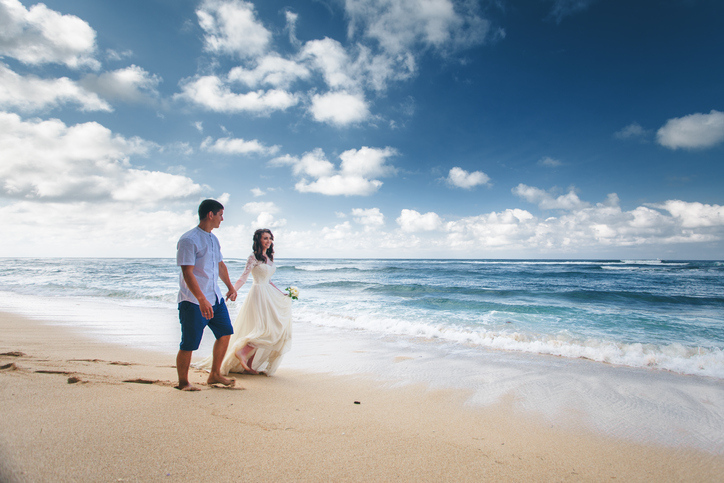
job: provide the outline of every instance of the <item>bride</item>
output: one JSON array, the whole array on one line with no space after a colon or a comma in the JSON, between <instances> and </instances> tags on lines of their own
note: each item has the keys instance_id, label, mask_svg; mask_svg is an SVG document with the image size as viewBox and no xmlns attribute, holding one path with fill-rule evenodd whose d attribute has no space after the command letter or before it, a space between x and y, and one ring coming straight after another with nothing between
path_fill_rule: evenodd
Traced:
<instances>
[{"instance_id":1,"label":"bride","mask_svg":"<svg viewBox=\"0 0 724 483\"><path fill-rule=\"evenodd\" d=\"M231 372L244 372L252 374L264 373L268 376L272 375L278 367L284 354L291 348L291 298L280 290L270 280L276 269L273 260L273 235L269 229L257 229L253 237L253 253L248 257L244 272L234 285L237 291L244 285L250 273L253 278L253 283L233 325L234 333L230 339L227 351L221 365L220 372L225 375ZM211 368L212 356L193 365L195 367L208 370Z\"/></svg>"}]
</instances>

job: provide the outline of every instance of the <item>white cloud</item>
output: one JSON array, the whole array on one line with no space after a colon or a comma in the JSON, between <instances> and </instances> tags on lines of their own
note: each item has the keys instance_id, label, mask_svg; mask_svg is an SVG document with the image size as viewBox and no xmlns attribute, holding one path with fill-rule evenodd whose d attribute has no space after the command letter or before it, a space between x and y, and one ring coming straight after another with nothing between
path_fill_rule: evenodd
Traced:
<instances>
[{"instance_id":1,"label":"white cloud","mask_svg":"<svg viewBox=\"0 0 724 483\"><path fill-rule=\"evenodd\" d=\"M254 197L258 197L263 196L266 194L264 191L259 188L253 188L250 190Z\"/></svg>"},{"instance_id":2,"label":"white cloud","mask_svg":"<svg viewBox=\"0 0 724 483\"><path fill-rule=\"evenodd\" d=\"M613 134L616 139L640 139L646 137L650 131L645 130L639 123L634 122Z\"/></svg>"},{"instance_id":3,"label":"white cloud","mask_svg":"<svg viewBox=\"0 0 724 483\"><path fill-rule=\"evenodd\" d=\"M116 99L128 102L148 102L158 98L159 93L156 88L161 81L159 76L150 74L142 68L134 65L125 68L103 73L99 75L87 75L80 81L81 85L90 91L95 92L107 99Z\"/></svg>"},{"instance_id":4,"label":"white cloud","mask_svg":"<svg viewBox=\"0 0 724 483\"><path fill-rule=\"evenodd\" d=\"M220 138L215 141L209 136L201 143L201 149L210 152L231 155L244 155L253 154L272 155L279 151L279 146L274 146L268 147L256 140L247 141L240 138Z\"/></svg>"},{"instance_id":5,"label":"white cloud","mask_svg":"<svg viewBox=\"0 0 724 483\"><path fill-rule=\"evenodd\" d=\"M395 149L388 147L383 149L363 147L358 150L353 149L345 151L339 156L341 160L340 169L336 169L334 164L327 160L324 152L319 148L304 154L301 159L287 155L269 161L272 166L292 165L293 174L304 177L294 186L297 191L305 193L318 193L328 195L343 195L348 196L355 195L366 196L374 193L383 185L382 181L369 178L388 176L396 172L394 167L386 164L387 159L397 154ZM317 179L313 181L307 180L306 175Z\"/></svg>"},{"instance_id":6,"label":"white cloud","mask_svg":"<svg viewBox=\"0 0 724 483\"><path fill-rule=\"evenodd\" d=\"M291 165L294 175L306 175L318 178L330 176L334 174L335 170L334 164L327 160L324 152L321 148L317 148L310 152L304 153L301 159L292 156L288 154L274 159L270 161L270 165L275 166Z\"/></svg>"},{"instance_id":7,"label":"white cloud","mask_svg":"<svg viewBox=\"0 0 724 483\"><path fill-rule=\"evenodd\" d=\"M267 212L263 212L258 215L255 221L252 222L251 225L253 229L264 228L273 228L282 227L287 224L287 219L276 219L271 213Z\"/></svg>"},{"instance_id":8,"label":"white cloud","mask_svg":"<svg viewBox=\"0 0 724 483\"><path fill-rule=\"evenodd\" d=\"M489 184L490 178L484 173L480 171L469 172L459 167L454 167L450 169L447 179L448 184L455 187L466 189L470 189L476 186Z\"/></svg>"},{"instance_id":9,"label":"white cloud","mask_svg":"<svg viewBox=\"0 0 724 483\"><path fill-rule=\"evenodd\" d=\"M251 88L255 88L262 85L266 85L283 88L288 88L291 84L300 79L305 80L309 78L311 74L309 70L303 65L294 61L283 58L275 53L256 60L256 65L253 69L249 69L239 66L232 68L228 75L228 81L242 83Z\"/></svg>"},{"instance_id":10,"label":"white cloud","mask_svg":"<svg viewBox=\"0 0 724 483\"><path fill-rule=\"evenodd\" d=\"M710 148L724 141L724 113L714 110L707 114L698 113L668 120L666 124L657 131L657 141L660 145L672 149L684 148L693 149Z\"/></svg>"},{"instance_id":11,"label":"white cloud","mask_svg":"<svg viewBox=\"0 0 724 483\"><path fill-rule=\"evenodd\" d=\"M192 79L187 79L181 83L182 92L173 97L177 99L183 99L196 104L210 111L226 113L233 113L248 112L260 115L267 115L273 111L284 110L299 103L298 95L276 89L265 91L261 90L244 93L235 93L217 76L203 76Z\"/></svg>"},{"instance_id":12,"label":"white cloud","mask_svg":"<svg viewBox=\"0 0 724 483\"><path fill-rule=\"evenodd\" d=\"M415 210L403 209L396 221L402 231L407 233L425 231L431 231L440 229L442 225L442 219L436 213L432 212L421 214Z\"/></svg>"},{"instance_id":13,"label":"white cloud","mask_svg":"<svg viewBox=\"0 0 724 483\"><path fill-rule=\"evenodd\" d=\"M466 217L456 221L447 222L444 229L451 234L448 237L449 246L454 249L461 249L470 248L474 246L491 248L492 247L508 248L512 245L519 245L535 236L537 227L530 222L535 222L535 217L527 211L518 209L507 209L500 213L492 212L488 214Z\"/></svg>"},{"instance_id":14,"label":"white cloud","mask_svg":"<svg viewBox=\"0 0 724 483\"><path fill-rule=\"evenodd\" d=\"M196 12L201 27L205 32L204 40L206 50L212 53L234 55L242 58L255 57L263 54L267 51L271 38L271 33L257 20L254 5L248 2L237 0L204 0Z\"/></svg>"},{"instance_id":15,"label":"white cloud","mask_svg":"<svg viewBox=\"0 0 724 483\"><path fill-rule=\"evenodd\" d=\"M549 16L555 19L557 23L561 22L563 18L581 12L585 10L598 0L551 0L554 4Z\"/></svg>"},{"instance_id":16,"label":"white cloud","mask_svg":"<svg viewBox=\"0 0 724 483\"><path fill-rule=\"evenodd\" d=\"M181 234L195 226L199 222L194 208L180 211L156 207L146 207L130 202L101 203L95 202L54 202L40 203L28 200L22 200L0 207L0 221L3 225L3 236L0 240L0 250L5 254L11 253L15 256L27 256L74 257L173 257L177 241Z\"/></svg>"},{"instance_id":17,"label":"white cloud","mask_svg":"<svg viewBox=\"0 0 724 483\"><path fill-rule=\"evenodd\" d=\"M273 214L279 211L274 202L249 202L244 205L243 208L244 211L251 214L257 214L266 213Z\"/></svg>"},{"instance_id":18,"label":"white cloud","mask_svg":"<svg viewBox=\"0 0 724 483\"><path fill-rule=\"evenodd\" d=\"M352 176L332 175L334 176L324 177L312 182L304 179L295 184L295 189L300 192L305 193L318 193L331 196L342 195L349 196L353 195L366 196L373 194L384 184L378 180L371 180L357 176Z\"/></svg>"},{"instance_id":19,"label":"white cloud","mask_svg":"<svg viewBox=\"0 0 724 483\"><path fill-rule=\"evenodd\" d=\"M312 40L307 42L300 53L300 59L309 62L314 69L321 72L329 89L351 89L359 87L359 81L352 71L352 62L346 50L338 41L329 38L325 38L320 40Z\"/></svg>"},{"instance_id":20,"label":"white cloud","mask_svg":"<svg viewBox=\"0 0 724 483\"><path fill-rule=\"evenodd\" d=\"M332 92L320 95L315 94L312 98L312 103L310 110L315 120L320 122L324 122L341 127L360 122L366 120L370 115L368 104L361 95L352 94L341 91L339 92Z\"/></svg>"},{"instance_id":21,"label":"white cloud","mask_svg":"<svg viewBox=\"0 0 724 483\"><path fill-rule=\"evenodd\" d=\"M400 81L408 79L414 74L416 68L415 57L411 52L392 55L385 52L373 53L371 49L361 44L356 44L347 50L339 41L328 38L313 40L306 42L299 55L299 61L307 63L310 69L321 73L327 86L333 91L350 91L359 92L367 86L379 92L385 90L389 81Z\"/></svg>"},{"instance_id":22,"label":"white cloud","mask_svg":"<svg viewBox=\"0 0 724 483\"><path fill-rule=\"evenodd\" d=\"M385 217L378 208L363 209L359 208L353 208L351 214L356 222L365 226L370 229L375 229L384 225Z\"/></svg>"},{"instance_id":23,"label":"white cloud","mask_svg":"<svg viewBox=\"0 0 724 483\"><path fill-rule=\"evenodd\" d=\"M342 161L341 166L341 172L346 175L356 175L364 177L380 177L392 175L396 172L394 167L386 164L387 159L398 154L395 149L388 147L381 149L363 146L359 150L353 149L345 151L339 156Z\"/></svg>"},{"instance_id":24,"label":"white cloud","mask_svg":"<svg viewBox=\"0 0 724 483\"><path fill-rule=\"evenodd\" d=\"M539 166L548 167L552 168L559 167L563 164L562 162L556 159L549 157L545 157L540 159L537 163Z\"/></svg>"},{"instance_id":25,"label":"white cloud","mask_svg":"<svg viewBox=\"0 0 724 483\"><path fill-rule=\"evenodd\" d=\"M100 68L100 63L93 58L95 51L95 32L84 20L72 15L63 15L39 3L27 9L17 0L0 0L0 56L12 57L25 64L36 65L47 63L63 64L72 68L89 67L95 69Z\"/></svg>"},{"instance_id":26,"label":"white cloud","mask_svg":"<svg viewBox=\"0 0 724 483\"><path fill-rule=\"evenodd\" d=\"M669 200L664 203L651 205L652 207L668 211L671 215L679 221L684 228L694 228L720 226L724 226L724 207L717 205L712 205L695 202L687 202L679 200Z\"/></svg>"},{"instance_id":27,"label":"white cloud","mask_svg":"<svg viewBox=\"0 0 724 483\"><path fill-rule=\"evenodd\" d=\"M298 19L298 14L292 12L288 10L285 11L286 23L286 28L288 32L289 36L289 40L290 44L296 47L300 47L301 43L296 36L296 23Z\"/></svg>"},{"instance_id":28,"label":"white cloud","mask_svg":"<svg viewBox=\"0 0 724 483\"><path fill-rule=\"evenodd\" d=\"M573 210L587 207L588 203L581 201L574 191L570 190L567 194L556 197L545 191L539 188L531 187L521 183L510 191L513 193L531 203L537 204L541 209L548 210Z\"/></svg>"},{"instance_id":29,"label":"white cloud","mask_svg":"<svg viewBox=\"0 0 724 483\"><path fill-rule=\"evenodd\" d=\"M23 112L30 112L53 108L69 103L78 104L80 109L84 111L112 111L111 106L96 94L85 89L77 83L65 77L48 80L38 78L34 76L21 76L9 69L7 65L0 63L0 108L9 109L16 109Z\"/></svg>"},{"instance_id":30,"label":"white cloud","mask_svg":"<svg viewBox=\"0 0 724 483\"><path fill-rule=\"evenodd\" d=\"M403 54L417 47L424 48L429 47L444 49L483 43L489 29L489 22L478 15L474 2L459 2L455 4L449 0L346 0L345 5L350 21L348 34L351 38L359 31L362 36L376 40L384 51L394 54Z\"/></svg>"},{"instance_id":31,"label":"white cloud","mask_svg":"<svg viewBox=\"0 0 724 483\"><path fill-rule=\"evenodd\" d=\"M0 158L4 159L0 167L0 194L8 198L47 201L75 200L80 201L126 201L140 203L151 203L163 200L174 200L196 195L201 192L201 187L185 176L133 168L128 159L133 155L145 155L154 145L139 138L126 138L116 135L100 124L91 122L68 127L58 119L23 121L18 115L0 112Z\"/></svg>"}]
</instances>

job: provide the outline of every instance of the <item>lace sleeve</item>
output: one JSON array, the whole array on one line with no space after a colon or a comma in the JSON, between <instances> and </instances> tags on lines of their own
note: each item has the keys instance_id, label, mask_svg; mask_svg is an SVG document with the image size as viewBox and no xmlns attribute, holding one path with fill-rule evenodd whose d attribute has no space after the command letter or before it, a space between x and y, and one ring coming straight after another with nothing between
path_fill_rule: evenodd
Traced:
<instances>
[{"instance_id":1,"label":"lace sleeve","mask_svg":"<svg viewBox=\"0 0 724 483\"><path fill-rule=\"evenodd\" d=\"M237 291L244 285L248 278L250 273L253 268L257 263L257 261L254 254L252 254L248 257L244 271L240 277L234 285L234 286Z\"/></svg>"}]
</instances>

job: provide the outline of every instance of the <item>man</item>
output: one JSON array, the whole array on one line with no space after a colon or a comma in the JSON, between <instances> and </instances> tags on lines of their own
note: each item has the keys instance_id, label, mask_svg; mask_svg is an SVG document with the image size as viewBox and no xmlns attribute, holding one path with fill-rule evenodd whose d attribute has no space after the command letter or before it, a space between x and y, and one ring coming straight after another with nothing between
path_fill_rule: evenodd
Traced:
<instances>
[{"instance_id":1,"label":"man","mask_svg":"<svg viewBox=\"0 0 724 483\"><path fill-rule=\"evenodd\" d=\"M233 329L225 302L217 283L219 276L228 289L227 299L235 301L237 293L229 278L228 271L221 254L219 240L211 233L223 220L223 205L216 200L206 199L200 205L198 211L200 221L198 226L182 235L177 245L177 265L181 267L178 299L179 315L182 331L181 343L176 362L179 382L178 389L188 391L199 391L188 381L188 373L193 351L197 350L201 341L204 328L208 326L216 337L213 349L213 363L207 382L213 384L233 385L236 381L220 375L220 366L227 349Z\"/></svg>"}]
</instances>

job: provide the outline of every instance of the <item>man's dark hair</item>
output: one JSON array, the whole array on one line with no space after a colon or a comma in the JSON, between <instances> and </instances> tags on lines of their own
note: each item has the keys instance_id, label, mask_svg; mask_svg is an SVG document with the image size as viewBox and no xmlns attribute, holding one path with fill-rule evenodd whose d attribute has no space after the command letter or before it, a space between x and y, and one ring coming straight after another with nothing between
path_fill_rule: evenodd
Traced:
<instances>
[{"instance_id":1,"label":"man's dark hair","mask_svg":"<svg viewBox=\"0 0 724 483\"><path fill-rule=\"evenodd\" d=\"M202 201L198 208L199 220L203 220L207 217L208 213L212 212L215 216L220 210L224 209L223 205L219 202L215 200L211 199L207 199Z\"/></svg>"}]
</instances>

